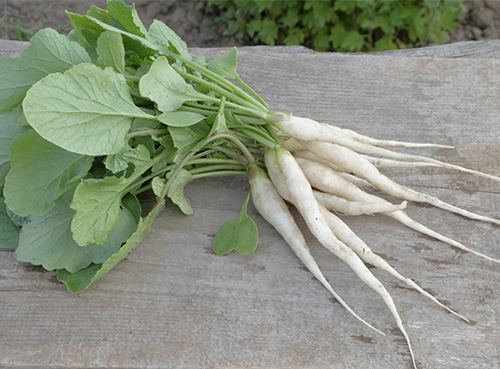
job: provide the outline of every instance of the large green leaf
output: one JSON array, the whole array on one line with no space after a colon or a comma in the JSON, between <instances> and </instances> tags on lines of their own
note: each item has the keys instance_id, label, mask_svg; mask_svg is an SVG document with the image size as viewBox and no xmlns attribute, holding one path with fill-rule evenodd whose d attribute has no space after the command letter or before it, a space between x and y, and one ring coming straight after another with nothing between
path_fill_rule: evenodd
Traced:
<instances>
[{"instance_id":1,"label":"large green leaf","mask_svg":"<svg viewBox=\"0 0 500 369\"><path fill-rule=\"evenodd\" d=\"M92 264L87 267L77 272L73 273L68 272L66 269L58 269L56 274L58 281L64 283L69 291L73 293L77 293L84 290L91 284L93 279L98 271L102 268L102 264Z\"/></svg>"},{"instance_id":2,"label":"large green leaf","mask_svg":"<svg viewBox=\"0 0 500 369\"><path fill-rule=\"evenodd\" d=\"M0 248L11 248L15 249L18 245L20 228L16 226L9 215L3 197L0 197Z\"/></svg>"},{"instance_id":3,"label":"large green leaf","mask_svg":"<svg viewBox=\"0 0 500 369\"><path fill-rule=\"evenodd\" d=\"M103 244L107 242L109 235L118 224L121 199L124 194L123 192L131 182L125 178L109 177L102 179L90 179L82 181L75 190L74 200L70 206L77 212L72 222L73 239L81 246L85 246L92 243Z\"/></svg>"},{"instance_id":4,"label":"large green leaf","mask_svg":"<svg viewBox=\"0 0 500 369\"><path fill-rule=\"evenodd\" d=\"M89 245L85 247L78 246L72 237L70 225L75 212L69 207L72 195L68 192L51 212L39 217L31 217L23 226L19 241L19 246L13 255L20 261L27 262L37 265L42 265L46 270L60 269L64 268L70 272L76 272L86 267L92 263L102 263L119 250L120 246L128 239L138 226L133 216L126 208L119 209L119 221L117 226L110 235L107 243L103 245Z\"/></svg>"},{"instance_id":5,"label":"large green leaf","mask_svg":"<svg viewBox=\"0 0 500 369\"><path fill-rule=\"evenodd\" d=\"M149 150L142 145L137 148L130 151L124 154L124 159L135 166L134 173L128 177L106 177L102 179L88 179L81 182L76 189L71 206L76 212L72 222L71 227L75 241L81 246L85 246L92 243L103 244L107 242L109 235L117 225L119 220L119 214L122 197L128 192L129 186L151 166L153 165L153 161L149 156Z\"/></svg>"},{"instance_id":6,"label":"large green leaf","mask_svg":"<svg viewBox=\"0 0 500 369\"><path fill-rule=\"evenodd\" d=\"M5 114L0 114L0 189L4 184L5 178L10 168L9 159L11 151L9 146L20 131L16 131L16 127L21 108L17 108L12 111Z\"/></svg>"},{"instance_id":7,"label":"large green leaf","mask_svg":"<svg viewBox=\"0 0 500 369\"><path fill-rule=\"evenodd\" d=\"M4 193L8 207L16 214L22 216L34 215L39 216L50 211L64 194L75 189L80 179L84 177L90 169L94 158L69 152L45 140L32 129L15 138L11 146L12 152L10 158L11 168L6 178Z\"/></svg>"},{"instance_id":8,"label":"large green leaf","mask_svg":"<svg viewBox=\"0 0 500 369\"><path fill-rule=\"evenodd\" d=\"M63 72L80 63L90 63L91 60L84 48L75 42L69 41L67 37L52 29L47 28L36 33L31 39L31 45L19 56L15 58L10 57L3 59L0 65L0 113L10 110L17 106L24 98L26 93L30 87L41 79L49 74L57 72Z\"/></svg>"},{"instance_id":9,"label":"large green leaf","mask_svg":"<svg viewBox=\"0 0 500 369\"><path fill-rule=\"evenodd\" d=\"M54 144L72 152L93 156L113 154L118 153L126 144L125 136L129 132L133 119L137 117L141 118L156 119L135 106L124 77L116 73L110 67L104 70L94 65L85 63L76 66L62 74L51 74L37 83L29 90L23 105L26 117L31 126L43 137Z\"/></svg>"},{"instance_id":10,"label":"large green leaf","mask_svg":"<svg viewBox=\"0 0 500 369\"><path fill-rule=\"evenodd\" d=\"M73 274L63 269L57 271L57 280L66 284L68 291L74 293L78 293L86 289L91 284L105 275L136 248L149 231L154 220L158 214L160 208L156 207L145 218L141 218L139 223L135 231L120 249L102 264L92 265L78 272Z\"/></svg>"},{"instance_id":11,"label":"large green leaf","mask_svg":"<svg viewBox=\"0 0 500 369\"><path fill-rule=\"evenodd\" d=\"M139 83L139 88L142 96L146 97L155 102L159 110L163 112L169 112L177 110L184 102L188 101L205 100L205 95L196 91L193 86L187 83L170 65L166 57L163 56L155 60L147 74L142 77Z\"/></svg>"}]
</instances>

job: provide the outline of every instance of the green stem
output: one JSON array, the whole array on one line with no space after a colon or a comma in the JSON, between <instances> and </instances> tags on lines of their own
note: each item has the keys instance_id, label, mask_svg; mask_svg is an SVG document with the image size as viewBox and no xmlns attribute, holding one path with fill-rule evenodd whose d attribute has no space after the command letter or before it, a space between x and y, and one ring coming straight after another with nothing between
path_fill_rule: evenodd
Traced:
<instances>
[{"instance_id":1,"label":"green stem","mask_svg":"<svg viewBox=\"0 0 500 369\"><path fill-rule=\"evenodd\" d=\"M133 75L125 74L123 74L123 75L127 81L135 82L139 82L141 78L142 77L138 77Z\"/></svg>"},{"instance_id":2,"label":"green stem","mask_svg":"<svg viewBox=\"0 0 500 369\"><path fill-rule=\"evenodd\" d=\"M262 98L257 94L239 78L236 81L246 88L250 91L252 95L258 99L258 102L238 87L218 74L204 67L199 65L194 62L179 55L169 52L168 55L182 62L187 65L192 69L201 73L205 77L210 80L229 91L236 92L245 100L251 103L255 106L261 109L267 110L269 113L270 109L269 108Z\"/></svg>"},{"instance_id":3,"label":"green stem","mask_svg":"<svg viewBox=\"0 0 500 369\"><path fill-rule=\"evenodd\" d=\"M228 164L208 165L197 168L190 169L189 172L193 175L204 173L215 172L223 170L245 170L245 166L241 164L236 164L232 163L234 164Z\"/></svg>"},{"instance_id":4,"label":"green stem","mask_svg":"<svg viewBox=\"0 0 500 369\"><path fill-rule=\"evenodd\" d=\"M126 138L127 141L131 139L131 138L144 136L148 135L159 134L167 134L169 133L168 129L160 129L156 130L147 130L134 132L127 135Z\"/></svg>"},{"instance_id":5,"label":"green stem","mask_svg":"<svg viewBox=\"0 0 500 369\"><path fill-rule=\"evenodd\" d=\"M269 112L261 108L258 110L256 110L256 106L247 100L240 97L220 87L220 86L188 73L175 69L178 74L184 78L196 83L207 87L232 101L226 103L228 106L244 111L250 112L252 115L263 118L267 118L269 116ZM216 103L217 103L221 100L207 96L206 95L206 101Z\"/></svg>"},{"instance_id":6,"label":"green stem","mask_svg":"<svg viewBox=\"0 0 500 369\"><path fill-rule=\"evenodd\" d=\"M210 164L237 165L235 164L241 165L239 161L235 161L234 159L214 158L197 158L189 161L186 165L206 165Z\"/></svg>"},{"instance_id":7,"label":"green stem","mask_svg":"<svg viewBox=\"0 0 500 369\"><path fill-rule=\"evenodd\" d=\"M261 104L266 110L270 112L270 109L266 102L249 86L242 80L238 77L234 80L239 84L245 89L249 91Z\"/></svg>"},{"instance_id":8,"label":"green stem","mask_svg":"<svg viewBox=\"0 0 500 369\"><path fill-rule=\"evenodd\" d=\"M209 138L206 143L208 143L218 139L222 139L223 138L228 139L231 141L240 149L247 159L249 164L255 163L255 159L254 157L242 142L232 135L227 133L219 133Z\"/></svg>"},{"instance_id":9,"label":"green stem","mask_svg":"<svg viewBox=\"0 0 500 369\"><path fill-rule=\"evenodd\" d=\"M225 171L209 172L197 174L193 176L196 179L208 177L220 177L232 175L247 175L247 171L246 170L240 171L235 171Z\"/></svg>"},{"instance_id":10,"label":"green stem","mask_svg":"<svg viewBox=\"0 0 500 369\"><path fill-rule=\"evenodd\" d=\"M218 151L229 157L238 162L244 165L246 165L249 163L248 162L245 157L238 154L233 151L229 150L219 146L212 146L212 148L214 148Z\"/></svg>"},{"instance_id":11,"label":"green stem","mask_svg":"<svg viewBox=\"0 0 500 369\"><path fill-rule=\"evenodd\" d=\"M268 147L274 149L279 140L278 141L274 139L270 135L258 128L253 126L246 126L248 127L243 127L239 129L240 131L263 145Z\"/></svg>"}]
</instances>

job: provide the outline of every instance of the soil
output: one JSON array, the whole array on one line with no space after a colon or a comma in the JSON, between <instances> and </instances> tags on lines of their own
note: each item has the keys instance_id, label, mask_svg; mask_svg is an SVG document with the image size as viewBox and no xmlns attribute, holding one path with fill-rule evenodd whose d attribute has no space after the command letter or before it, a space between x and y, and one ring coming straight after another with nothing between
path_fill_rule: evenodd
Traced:
<instances>
[{"instance_id":1,"label":"soil","mask_svg":"<svg viewBox=\"0 0 500 369\"><path fill-rule=\"evenodd\" d=\"M138 13L147 27L155 19L161 20L171 28L191 47L222 47L239 46L235 39L224 35L225 28L215 23L215 16L204 12L196 8L197 0L124 0L128 4L135 3ZM68 32L71 28L66 16L65 10L81 14L85 14L91 4L106 9L106 0L5 0L1 3L0 16L0 38L9 39L16 39L15 30L7 25L18 25L21 21L25 22L27 28L34 31L46 27L58 28L64 33ZM500 0L465 0L464 4L468 10L460 16L460 25L450 32L448 38L444 43L463 41L491 39L500 39Z\"/></svg>"}]
</instances>

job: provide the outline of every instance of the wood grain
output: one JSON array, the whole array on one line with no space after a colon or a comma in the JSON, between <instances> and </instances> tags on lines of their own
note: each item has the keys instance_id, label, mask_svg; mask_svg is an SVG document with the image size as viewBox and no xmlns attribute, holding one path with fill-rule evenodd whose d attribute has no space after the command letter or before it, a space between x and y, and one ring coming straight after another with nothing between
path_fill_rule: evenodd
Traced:
<instances>
[{"instance_id":1,"label":"wood grain","mask_svg":"<svg viewBox=\"0 0 500 369\"><path fill-rule=\"evenodd\" d=\"M10 251L0 250L0 367L79 368L365 368L412 368L405 341L383 302L346 267L306 235L313 253L332 286L361 316L388 334L380 337L355 320L312 278L277 233L250 208L249 213L256 221L261 235L258 251L249 257L233 254L220 258L210 251L212 237L223 223L237 216L249 188L245 178L201 180L190 184L186 190L196 212L187 218L171 205L158 217L150 233L134 253L86 291L75 296L56 283L54 274L16 261ZM246 48L240 50L239 75L262 95L273 108L349 128L378 138L436 142L457 147L453 149L422 149L411 151L500 176L500 137L499 133L500 60L480 59L327 54ZM385 217L346 218L346 222L376 251L401 272L472 321L466 324L384 273L372 269L390 291L410 335L419 368L500 368L500 292L500 266L457 250L412 231ZM386 171L393 179L457 205L495 217L500 217L500 184L468 175L429 168ZM499 258L500 227L473 221L426 206L410 204L408 214L428 226L489 255ZM193 49L209 59L221 54L222 49Z\"/></svg>"}]
</instances>

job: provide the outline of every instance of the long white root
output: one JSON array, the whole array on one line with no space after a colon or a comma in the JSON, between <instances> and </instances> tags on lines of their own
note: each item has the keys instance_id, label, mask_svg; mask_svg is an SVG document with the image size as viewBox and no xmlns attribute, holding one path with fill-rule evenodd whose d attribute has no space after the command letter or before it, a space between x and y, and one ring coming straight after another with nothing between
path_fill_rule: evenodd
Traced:
<instances>
[{"instance_id":1,"label":"long white root","mask_svg":"<svg viewBox=\"0 0 500 369\"><path fill-rule=\"evenodd\" d=\"M255 207L264 219L275 228L307 268L323 285L347 311L364 324L384 336L385 334L368 323L352 310L344 300L335 292L322 273L310 252L302 233L298 227L283 199L278 192L263 170L255 166L251 170L249 174L249 181L251 185L251 189L252 201Z\"/></svg>"},{"instance_id":2,"label":"long white root","mask_svg":"<svg viewBox=\"0 0 500 369\"><path fill-rule=\"evenodd\" d=\"M285 184L288 189L292 202L304 219L310 231L322 245L350 266L360 279L380 295L393 315L399 328L406 340L412 359L414 367L416 367L415 360L409 336L405 329L396 307L392 298L380 281L372 274L360 258L347 246L337 238L330 228L321 210L317 201L312 192L312 189L306 177L303 173L299 165L288 151L280 148L276 152L276 160L283 177Z\"/></svg>"}]
</instances>

